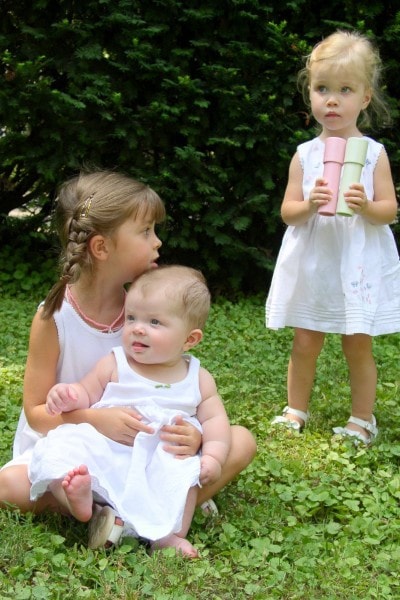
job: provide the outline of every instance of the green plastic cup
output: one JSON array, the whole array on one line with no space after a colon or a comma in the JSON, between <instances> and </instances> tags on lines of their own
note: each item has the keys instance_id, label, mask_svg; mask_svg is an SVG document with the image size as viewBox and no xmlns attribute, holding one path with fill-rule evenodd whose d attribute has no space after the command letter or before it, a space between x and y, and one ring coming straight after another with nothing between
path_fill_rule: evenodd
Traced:
<instances>
[{"instance_id":1,"label":"green plastic cup","mask_svg":"<svg viewBox=\"0 0 400 600\"><path fill-rule=\"evenodd\" d=\"M360 137L350 137L347 141L339 192L336 213L343 216L352 216L354 213L348 206L344 198L343 193L349 190L350 185L356 183L360 183L362 169L365 163L368 146L368 140Z\"/></svg>"}]
</instances>

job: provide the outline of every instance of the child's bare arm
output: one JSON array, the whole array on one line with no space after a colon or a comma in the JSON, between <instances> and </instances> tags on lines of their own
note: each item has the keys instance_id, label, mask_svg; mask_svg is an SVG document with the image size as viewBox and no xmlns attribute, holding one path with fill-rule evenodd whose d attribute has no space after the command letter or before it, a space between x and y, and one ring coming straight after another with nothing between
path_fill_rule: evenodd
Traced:
<instances>
[{"instance_id":1,"label":"child's bare arm","mask_svg":"<svg viewBox=\"0 0 400 600\"><path fill-rule=\"evenodd\" d=\"M376 165L374 172L374 198L367 198L363 185L359 183L352 184L344 196L350 208L357 214L359 214L372 224L377 225L385 225L393 222L396 218L398 208L395 189L391 173L391 169L388 157L384 149L382 151Z\"/></svg>"},{"instance_id":2,"label":"child's bare arm","mask_svg":"<svg viewBox=\"0 0 400 600\"><path fill-rule=\"evenodd\" d=\"M84 387L78 383L68 384L60 383L53 386L48 393L46 400L46 411L51 415L56 415L65 412L69 412L76 409L87 408L89 407L89 397Z\"/></svg>"},{"instance_id":3,"label":"child's bare arm","mask_svg":"<svg viewBox=\"0 0 400 600\"><path fill-rule=\"evenodd\" d=\"M48 393L46 401L46 409L49 414L55 415L74 410L88 408L100 399L108 382L115 380L116 374L116 364L113 352L112 353L101 359L89 373L79 382L69 384L59 383L53 386Z\"/></svg>"},{"instance_id":4,"label":"child's bare arm","mask_svg":"<svg viewBox=\"0 0 400 600\"><path fill-rule=\"evenodd\" d=\"M200 482L203 484L208 484L217 480L221 474L221 469L225 462L229 452L231 440L231 430L228 418L222 401L218 393L214 379L208 371L200 369L200 388L203 399L198 408L197 415L203 429L203 437L201 467Z\"/></svg>"},{"instance_id":5,"label":"child's bare arm","mask_svg":"<svg viewBox=\"0 0 400 600\"><path fill-rule=\"evenodd\" d=\"M302 186L303 178L303 171L297 151L290 162L288 181L281 207L281 215L285 224L297 226L306 223L310 218L318 209L318 204L314 203L309 199L304 199ZM323 180L318 180L318 185L322 186L320 191L327 191L327 188L323 186Z\"/></svg>"},{"instance_id":6,"label":"child's bare arm","mask_svg":"<svg viewBox=\"0 0 400 600\"><path fill-rule=\"evenodd\" d=\"M46 397L50 389L56 383L57 369L60 351L57 329L53 319L44 320L41 315L43 309L39 309L34 318L32 323L29 344L29 348L24 378L23 402L25 415L30 426L35 430L44 434L58 426L65 423L77 424L82 423L89 423L104 435L117 442L132 446L136 435L138 431L154 432L149 426L140 423L141 416L135 411L128 408L120 407L97 410L85 409L79 409L57 415L49 415L46 409Z\"/></svg>"}]
</instances>

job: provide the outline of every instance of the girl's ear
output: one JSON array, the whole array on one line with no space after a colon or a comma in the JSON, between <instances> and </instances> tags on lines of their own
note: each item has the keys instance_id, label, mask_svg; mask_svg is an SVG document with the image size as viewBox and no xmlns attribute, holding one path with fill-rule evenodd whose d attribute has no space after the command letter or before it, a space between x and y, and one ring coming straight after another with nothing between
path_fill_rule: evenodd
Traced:
<instances>
[{"instance_id":1,"label":"girl's ear","mask_svg":"<svg viewBox=\"0 0 400 600\"><path fill-rule=\"evenodd\" d=\"M198 329L193 329L189 334L183 346L183 350L187 351L195 346L202 340L203 334L202 330Z\"/></svg>"},{"instance_id":2,"label":"girl's ear","mask_svg":"<svg viewBox=\"0 0 400 600\"><path fill-rule=\"evenodd\" d=\"M89 241L89 250L94 259L101 260L105 260L108 256L108 249L107 240L103 235L97 234L92 237Z\"/></svg>"},{"instance_id":3,"label":"girl's ear","mask_svg":"<svg viewBox=\"0 0 400 600\"><path fill-rule=\"evenodd\" d=\"M365 110L368 106L371 100L372 96L372 92L370 88L368 88L365 90L363 103L362 108L362 110Z\"/></svg>"}]
</instances>

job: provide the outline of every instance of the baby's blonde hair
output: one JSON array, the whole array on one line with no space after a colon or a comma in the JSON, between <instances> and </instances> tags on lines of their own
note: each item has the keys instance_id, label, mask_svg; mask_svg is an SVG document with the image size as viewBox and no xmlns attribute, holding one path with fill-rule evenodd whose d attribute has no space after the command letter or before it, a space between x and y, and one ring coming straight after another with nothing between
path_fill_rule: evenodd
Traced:
<instances>
[{"instance_id":1,"label":"baby's blonde hair","mask_svg":"<svg viewBox=\"0 0 400 600\"><path fill-rule=\"evenodd\" d=\"M211 297L206 281L202 273L194 268L178 265L162 265L155 269L145 272L131 284L128 295L131 290L139 288L144 295L154 292L158 293L162 290L171 300L171 310L173 305L173 311L177 310L190 329L203 329L206 323L210 309Z\"/></svg>"},{"instance_id":2,"label":"baby's blonde hair","mask_svg":"<svg viewBox=\"0 0 400 600\"><path fill-rule=\"evenodd\" d=\"M120 226L129 218L147 218L158 223L165 219L165 207L158 194L145 184L125 175L109 171L100 171L90 173L82 173L63 184L60 189L56 202L55 223L62 248L60 261L61 271L61 278L50 291L45 301L42 315L43 319L50 318L56 310L60 309L67 284L76 282L83 272L93 272L93 258L89 250L89 241L96 234L112 237Z\"/></svg>"},{"instance_id":3,"label":"baby's blonde hair","mask_svg":"<svg viewBox=\"0 0 400 600\"><path fill-rule=\"evenodd\" d=\"M390 122L390 111L383 94L381 85L382 67L379 51L367 37L356 31L344 31L338 30L314 46L313 50L306 58L305 67L299 72L298 83L303 95L306 104L310 105L309 90L312 69L314 65L324 63L328 66L338 70L342 68L352 68L355 75L371 93L372 97L368 107L361 112L359 119L359 127L370 127L374 116L376 122L387 126Z\"/></svg>"}]
</instances>

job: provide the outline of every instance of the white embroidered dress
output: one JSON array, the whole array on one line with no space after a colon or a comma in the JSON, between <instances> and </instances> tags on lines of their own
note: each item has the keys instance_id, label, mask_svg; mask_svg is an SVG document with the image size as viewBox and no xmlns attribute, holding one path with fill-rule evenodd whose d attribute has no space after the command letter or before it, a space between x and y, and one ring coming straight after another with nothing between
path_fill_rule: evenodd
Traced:
<instances>
[{"instance_id":1,"label":"white embroidered dress","mask_svg":"<svg viewBox=\"0 0 400 600\"><path fill-rule=\"evenodd\" d=\"M111 505L125 522L126 527L141 537L151 540L157 540L181 529L183 514L189 488L199 483L200 459L198 455L181 461L165 451L159 437L159 431L163 425L173 423L175 416L180 415L201 430L196 414L197 407L201 400L199 385L199 372L200 364L197 358L187 355L188 372L184 380L170 385L165 385L145 378L133 371L127 361L122 347L115 347L113 351L117 361L119 383L108 383L100 401L92 406L93 409L116 406L134 407L155 430L154 434L138 433L133 447L117 443L101 434L89 424L63 425L51 431L35 444L29 470L29 477L32 483L31 499L35 500L47 490L48 485L52 480L61 478L72 468L84 463L89 468L95 499Z\"/></svg>"},{"instance_id":2,"label":"white embroidered dress","mask_svg":"<svg viewBox=\"0 0 400 600\"><path fill-rule=\"evenodd\" d=\"M393 234L389 225L372 225L359 215L330 217L315 214L305 224L298 226L288 226L283 238L266 304L266 326L273 329L289 326L329 333L351 334L361 333L373 336L400 331L400 261ZM298 146L298 152L303 171L303 196L307 199L316 179L323 174L324 142L317 138ZM383 146L368 137L367 159L361 177L368 199L374 200L373 174L378 158Z\"/></svg>"}]
</instances>

